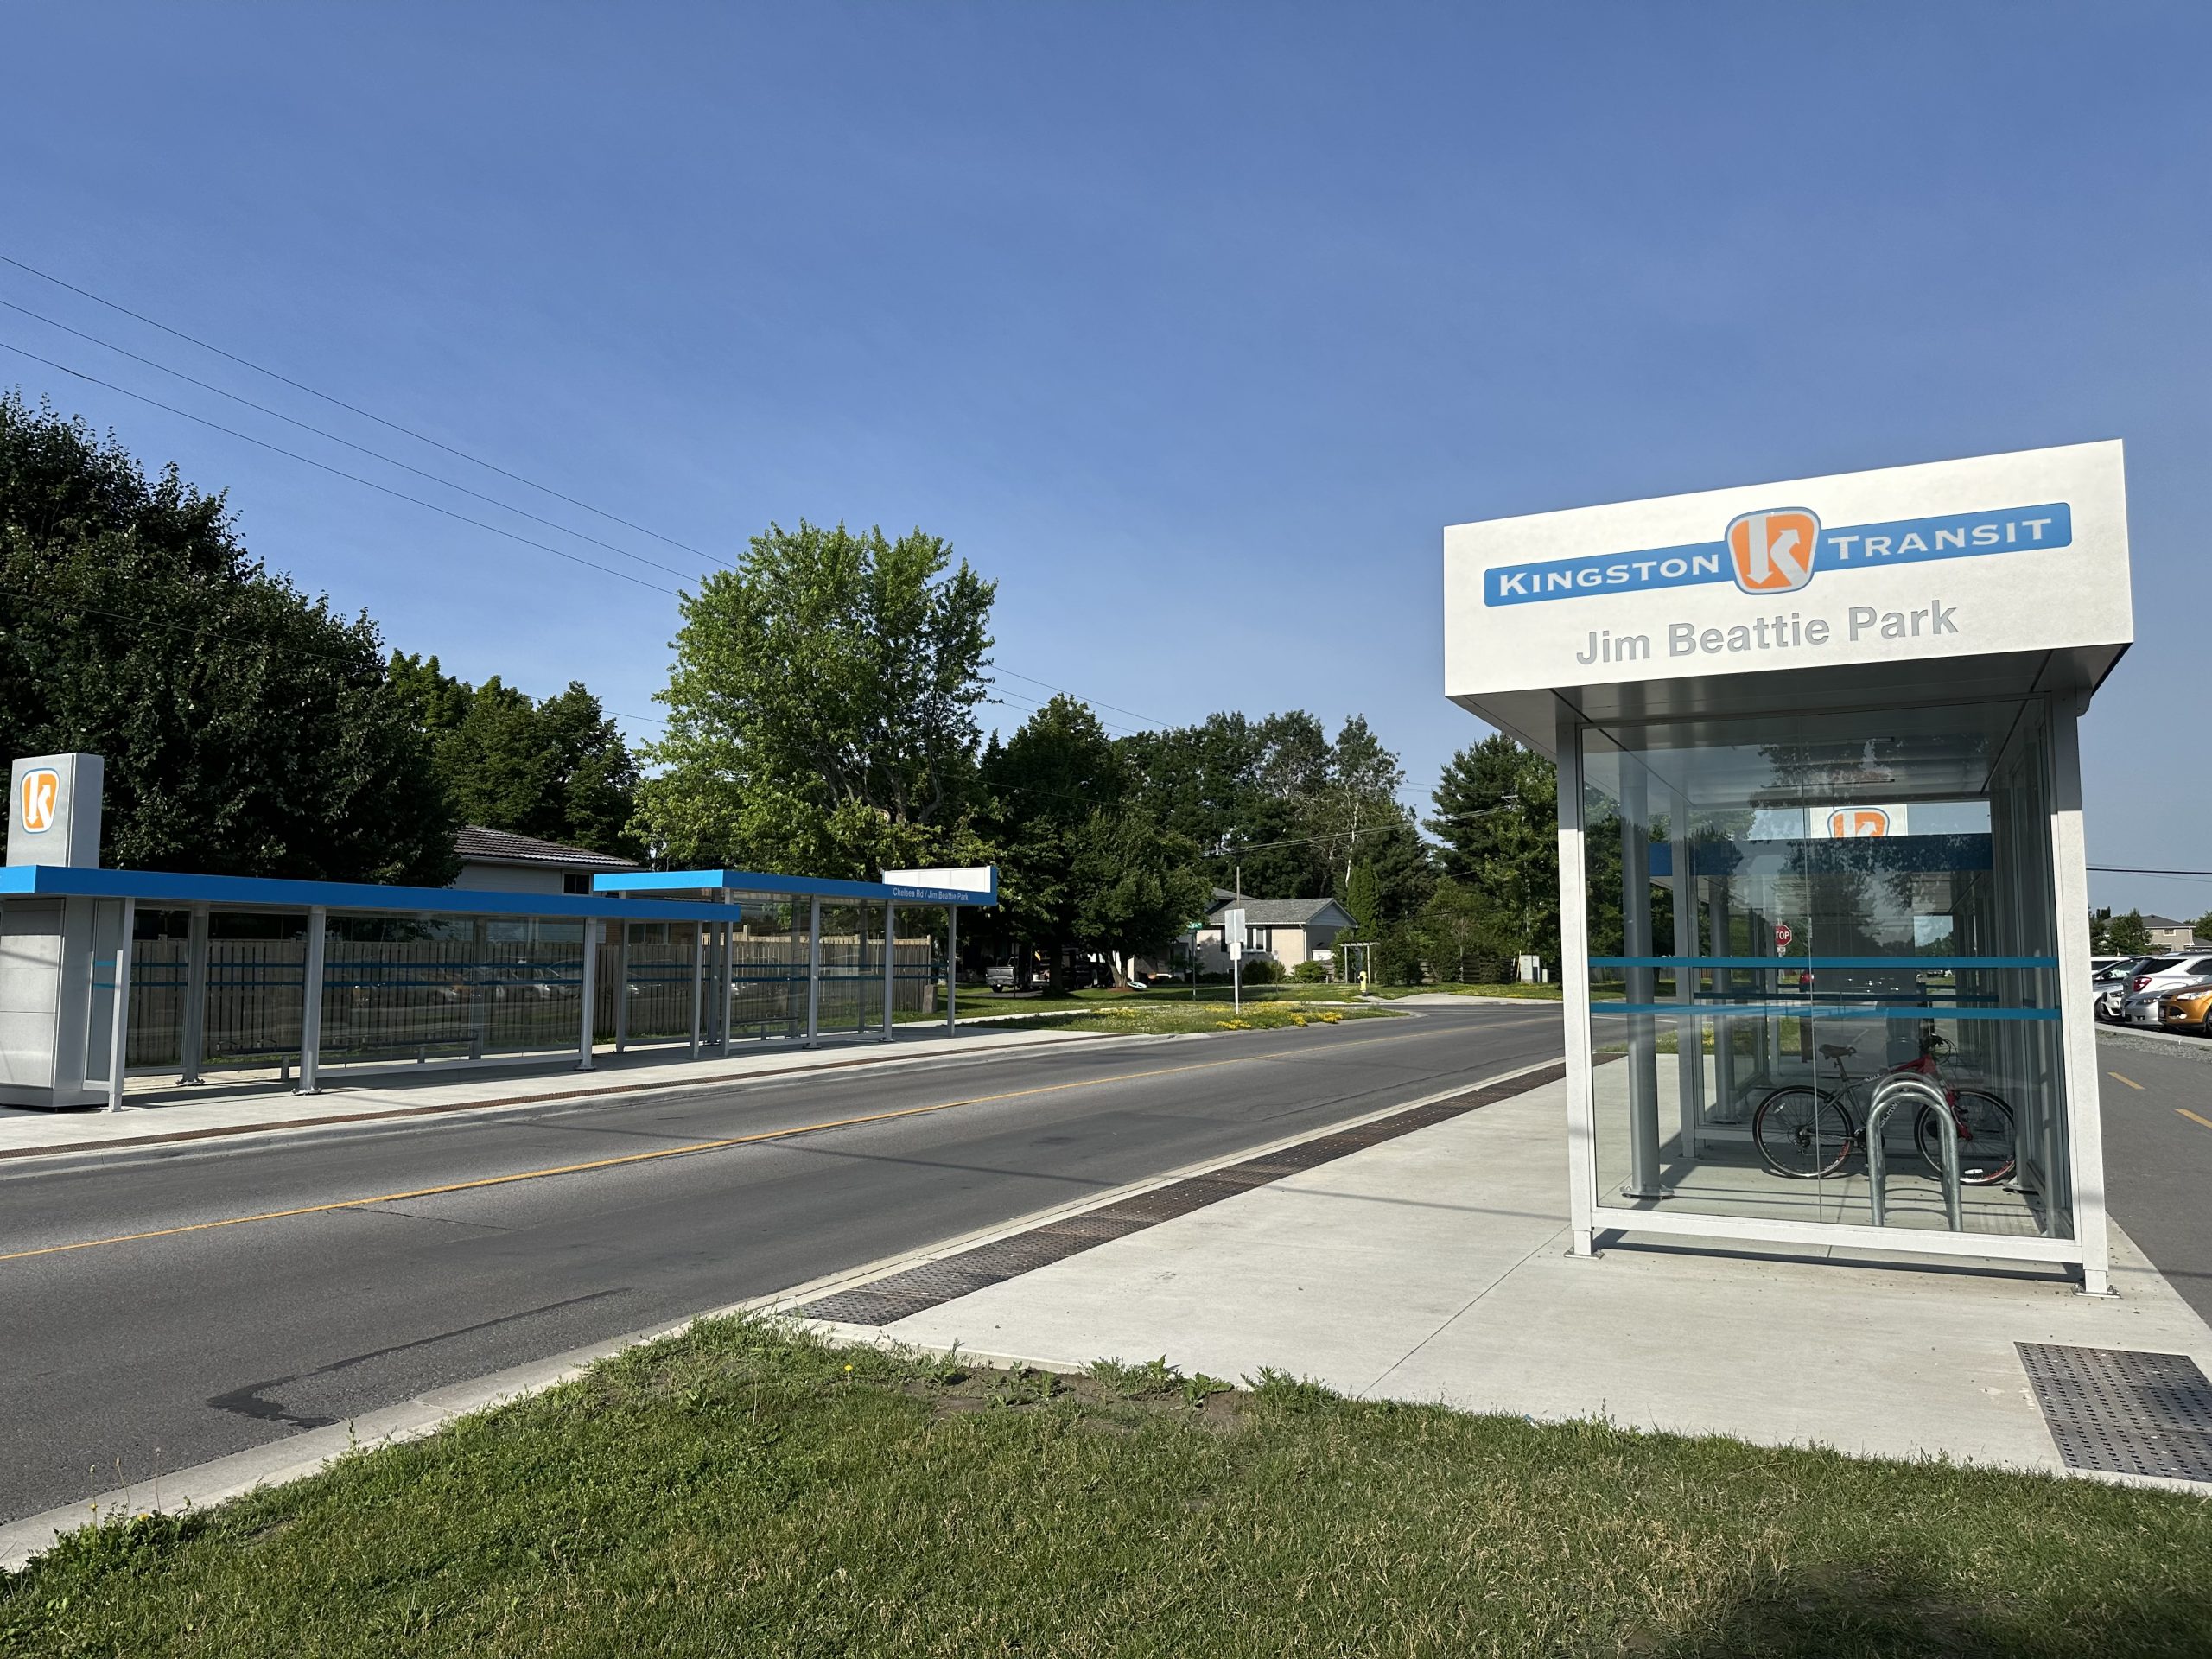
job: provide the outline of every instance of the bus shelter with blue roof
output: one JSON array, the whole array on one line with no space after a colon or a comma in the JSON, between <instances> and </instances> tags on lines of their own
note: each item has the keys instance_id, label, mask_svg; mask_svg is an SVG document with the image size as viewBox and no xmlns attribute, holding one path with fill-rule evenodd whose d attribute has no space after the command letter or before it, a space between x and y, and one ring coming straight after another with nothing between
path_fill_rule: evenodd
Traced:
<instances>
[{"instance_id":1,"label":"bus shelter with blue roof","mask_svg":"<svg viewBox=\"0 0 2212 1659\"><path fill-rule=\"evenodd\" d=\"M890 1041L896 1016L936 1010L941 967L932 931L899 931L901 911L946 917L943 1013L951 1023L958 910L996 903L995 870L896 871L874 882L721 870L602 875L589 895L560 895L101 868L96 865L100 763L94 756L46 756L15 763L7 868L0 869L0 1104L120 1108L128 1076L172 1072L184 1083L269 1071L312 1093L327 1071L537 1059L590 1069L602 1048L727 1055L741 1042L812 1046L842 1037Z\"/></svg>"}]
</instances>

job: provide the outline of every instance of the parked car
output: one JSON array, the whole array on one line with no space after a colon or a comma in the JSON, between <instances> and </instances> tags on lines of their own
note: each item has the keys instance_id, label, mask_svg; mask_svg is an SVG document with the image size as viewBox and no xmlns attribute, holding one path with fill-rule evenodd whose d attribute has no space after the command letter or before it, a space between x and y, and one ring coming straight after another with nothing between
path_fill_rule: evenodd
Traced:
<instances>
[{"instance_id":1,"label":"parked car","mask_svg":"<svg viewBox=\"0 0 2212 1659\"><path fill-rule=\"evenodd\" d=\"M2094 1013L2096 1018L2111 1022L2121 1022L2124 1019L2123 1004L2134 976L2151 957L2124 957L2112 960L2107 966L2098 970L2093 979Z\"/></svg>"},{"instance_id":2,"label":"parked car","mask_svg":"<svg viewBox=\"0 0 2212 1659\"><path fill-rule=\"evenodd\" d=\"M2212 955L2154 957L2145 960L2129 981L2129 990L2124 1004L2126 1024L2155 1027L2163 1023L2159 1005L2163 995L2195 982L2212 979Z\"/></svg>"},{"instance_id":3,"label":"parked car","mask_svg":"<svg viewBox=\"0 0 2212 1659\"><path fill-rule=\"evenodd\" d=\"M2206 982L2169 992L2162 998L2161 1023L2163 1029L2212 1035L2208 1021L2212 1020L2212 982Z\"/></svg>"}]
</instances>

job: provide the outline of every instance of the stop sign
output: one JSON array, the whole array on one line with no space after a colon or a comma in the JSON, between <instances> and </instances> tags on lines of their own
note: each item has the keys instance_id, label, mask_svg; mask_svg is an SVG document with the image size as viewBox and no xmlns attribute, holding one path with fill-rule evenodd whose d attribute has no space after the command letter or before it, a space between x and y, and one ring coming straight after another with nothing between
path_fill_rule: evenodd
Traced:
<instances>
[{"instance_id":1,"label":"stop sign","mask_svg":"<svg viewBox=\"0 0 2212 1659\"><path fill-rule=\"evenodd\" d=\"M1776 922L1774 928L1774 941L1777 953L1787 950L1794 938L1794 931L1786 922Z\"/></svg>"}]
</instances>

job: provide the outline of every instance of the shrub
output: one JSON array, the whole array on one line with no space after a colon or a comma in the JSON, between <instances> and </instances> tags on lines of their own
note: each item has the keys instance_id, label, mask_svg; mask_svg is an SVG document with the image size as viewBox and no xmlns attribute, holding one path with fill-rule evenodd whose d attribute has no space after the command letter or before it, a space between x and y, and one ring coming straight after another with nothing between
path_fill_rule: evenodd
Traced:
<instances>
[{"instance_id":1,"label":"shrub","mask_svg":"<svg viewBox=\"0 0 2212 1659\"><path fill-rule=\"evenodd\" d=\"M1419 943L1409 929L1399 926L1384 936L1375 949L1376 972L1381 983L1394 986L1419 985L1425 978L1423 959Z\"/></svg>"},{"instance_id":2,"label":"shrub","mask_svg":"<svg viewBox=\"0 0 2212 1659\"><path fill-rule=\"evenodd\" d=\"M1291 973L1292 979L1297 982L1306 984L1326 982L1328 976L1328 965L1319 961L1308 959L1297 964Z\"/></svg>"},{"instance_id":3,"label":"shrub","mask_svg":"<svg viewBox=\"0 0 2212 1659\"><path fill-rule=\"evenodd\" d=\"M1242 969L1243 982L1248 985L1268 985L1279 982L1285 977L1281 965L1270 958L1262 957L1249 959L1243 963Z\"/></svg>"}]
</instances>

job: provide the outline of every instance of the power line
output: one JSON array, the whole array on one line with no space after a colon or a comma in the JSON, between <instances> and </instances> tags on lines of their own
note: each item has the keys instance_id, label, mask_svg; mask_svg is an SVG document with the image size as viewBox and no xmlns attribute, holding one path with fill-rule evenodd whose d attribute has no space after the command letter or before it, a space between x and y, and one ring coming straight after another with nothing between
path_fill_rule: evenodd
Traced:
<instances>
[{"instance_id":1,"label":"power line","mask_svg":"<svg viewBox=\"0 0 2212 1659\"><path fill-rule=\"evenodd\" d=\"M736 569L733 563L444 442L2 252L0 262L296 390L478 467L726 569ZM3 298L0 305L300 429L639 563L682 577L690 574L547 518L304 422ZM451 518L633 582L639 579L281 448L13 346L4 346L20 355L234 437ZM998 671L1099 709L1112 709L1155 728L1169 722L1010 670Z\"/></svg>"},{"instance_id":2,"label":"power line","mask_svg":"<svg viewBox=\"0 0 2212 1659\"><path fill-rule=\"evenodd\" d=\"M1085 698L1064 688L1011 670L999 669L1000 672L1088 703L1094 707L1109 709L1131 716L1149 727L1164 727L1170 723L1148 715L1099 700Z\"/></svg>"},{"instance_id":3,"label":"power line","mask_svg":"<svg viewBox=\"0 0 2212 1659\"><path fill-rule=\"evenodd\" d=\"M503 499L465 486L215 385L1 297L0 305L59 330L303 430L557 531L575 537L621 556L684 579L693 573L634 553L620 546L520 508ZM734 569L728 560L714 562Z\"/></svg>"},{"instance_id":4,"label":"power line","mask_svg":"<svg viewBox=\"0 0 2212 1659\"><path fill-rule=\"evenodd\" d=\"M629 520L378 415L164 323L1 252L0 261L193 345L304 392L318 399L600 517L709 561L715 557L694 546Z\"/></svg>"},{"instance_id":5,"label":"power line","mask_svg":"<svg viewBox=\"0 0 2212 1659\"><path fill-rule=\"evenodd\" d=\"M614 577L674 597L683 597L674 590L416 496L279 446L51 359L2 340L0 348L126 397L376 491Z\"/></svg>"}]
</instances>

